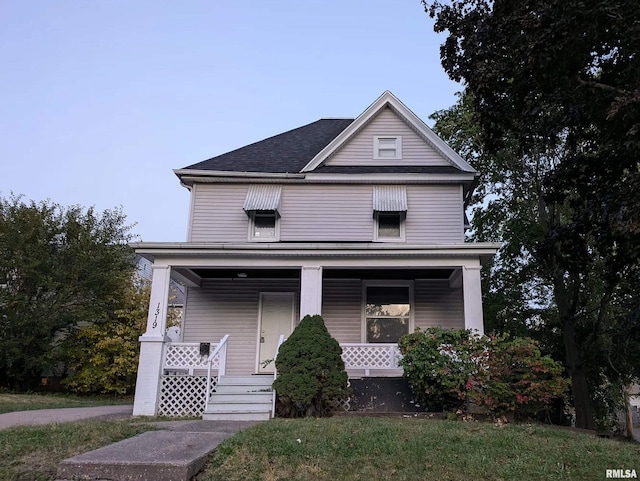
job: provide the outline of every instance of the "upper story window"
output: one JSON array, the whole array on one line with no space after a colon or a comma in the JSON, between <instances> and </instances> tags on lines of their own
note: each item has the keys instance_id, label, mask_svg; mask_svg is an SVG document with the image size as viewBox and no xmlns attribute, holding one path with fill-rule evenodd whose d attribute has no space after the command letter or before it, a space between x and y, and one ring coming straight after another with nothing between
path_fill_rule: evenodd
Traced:
<instances>
[{"instance_id":1,"label":"upper story window","mask_svg":"<svg viewBox=\"0 0 640 481\"><path fill-rule=\"evenodd\" d=\"M378 212L375 217L376 221L376 233L375 240L379 240L400 241L404 240L404 224L401 213L399 212L386 213Z\"/></svg>"},{"instance_id":2,"label":"upper story window","mask_svg":"<svg viewBox=\"0 0 640 481\"><path fill-rule=\"evenodd\" d=\"M278 240L279 236L278 234L279 228L278 217L275 211L254 211L250 218L250 240L259 241L273 241Z\"/></svg>"},{"instance_id":3,"label":"upper story window","mask_svg":"<svg viewBox=\"0 0 640 481\"><path fill-rule=\"evenodd\" d=\"M281 186L275 185L254 185L249 187L243 208L249 217L249 232L248 236L249 240L254 241L272 242L279 240L279 209L281 194Z\"/></svg>"},{"instance_id":4,"label":"upper story window","mask_svg":"<svg viewBox=\"0 0 640 481\"><path fill-rule=\"evenodd\" d=\"M399 242L405 242L405 222L407 210L407 201L406 188L403 186L374 186L373 191L373 214L375 222L374 229L374 241Z\"/></svg>"},{"instance_id":5,"label":"upper story window","mask_svg":"<svg viewBox=\"0 0 640 481\"><path fill-rule=\"evenodd\" d=\"M374 159L379 160L402 160L402 136L373 136L373 145Z\"/></svg>"}]
</instances>

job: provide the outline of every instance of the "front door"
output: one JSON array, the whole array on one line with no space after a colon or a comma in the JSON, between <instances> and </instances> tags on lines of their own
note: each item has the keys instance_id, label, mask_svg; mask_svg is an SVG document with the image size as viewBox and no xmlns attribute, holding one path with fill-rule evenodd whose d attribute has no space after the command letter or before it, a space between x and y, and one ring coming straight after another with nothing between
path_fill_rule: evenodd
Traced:
<instances>
[{"instance_id":1,"label":"front door","mask_svg":"<svg viewBox=\"0 0 640 481\"><path fill-rule=\"evenodd\" d=\"M258 348L259 353L258 360L258 373L273 373L274 369L274 363L272 362L263 367L263 361L273 359L280 335L289 336L292 330L294 315L294 293L260 293L260 314Z\"/></svg>"}]
</instances>

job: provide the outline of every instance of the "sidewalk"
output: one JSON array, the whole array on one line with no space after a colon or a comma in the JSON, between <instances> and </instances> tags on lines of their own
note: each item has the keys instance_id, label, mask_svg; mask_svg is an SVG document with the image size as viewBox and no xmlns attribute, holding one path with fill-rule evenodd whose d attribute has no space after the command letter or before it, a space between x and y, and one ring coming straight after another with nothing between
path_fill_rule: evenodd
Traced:
<instances>
[{"instance_id":1,"label":"sidewalk","mask_svg":"<svg viewBox=\"0 0 640 481\"><path fill-rule=\"evenodd\" d=\"M0 429L5 429L16 426L29 425L36 425L67 422L89 419L117 419L132 417L133 405L111 405L107 406L72 408L64 408L23 411L0 414Z\"/></svg>"}]
</instances>

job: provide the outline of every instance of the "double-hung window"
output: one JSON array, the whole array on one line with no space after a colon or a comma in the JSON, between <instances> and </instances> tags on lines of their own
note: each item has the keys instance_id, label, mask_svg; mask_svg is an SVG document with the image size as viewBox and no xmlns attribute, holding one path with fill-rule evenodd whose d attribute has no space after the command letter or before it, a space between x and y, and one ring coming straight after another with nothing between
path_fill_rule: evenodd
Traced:
<instances>
[{"instance_id":1,"label":"double-hung window","mask_svg":"<svg viewBox=\"0 0 640 481\"><path fill-rule=\"evenodd\" d=\"M381 285L377 283L370 285L365 284L364 290L365 304L364 314L365 324L365 342L370 343L397 343L401 336L409 333L411 321L411 284L407 282Z\"/></svg>"},{"instance_id":2,"label":"double-hung window","mask_svg":"<svg viewBox=\"0 0 640 481\"><path fill-rule=\"evenodd\" d=\"M279 209L281 194L281 186L273 185L254 185L249 187L243 208L249 219L249 232L248 237L250 241L263 242L273 242L279 240Z\"/></svg>"},{"instance_id":3,"label":"double-hung window","mask_svg":"<svg viewBox=\"0 0 640 481\"><path fill-rule=\"evenodd\" d=\"M387 242L403 242L405 239L405 221L407 210L407 196L405 186L374 186L373 193L374 241Z\"/></svg>"}]
</instances>

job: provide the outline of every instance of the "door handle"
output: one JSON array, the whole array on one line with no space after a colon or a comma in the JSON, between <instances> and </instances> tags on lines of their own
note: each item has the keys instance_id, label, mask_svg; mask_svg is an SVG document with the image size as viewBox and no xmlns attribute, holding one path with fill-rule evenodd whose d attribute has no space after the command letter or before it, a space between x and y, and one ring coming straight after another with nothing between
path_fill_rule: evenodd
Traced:
<instances>
[{"instance_id":1,"label":"door handle","mask_svg":"<svg viewBox=\"0 0 640 481\"><path fill-rule=\"evenodd\" d=\"M264 336L261 336L260 339L260 343L264 343L265 341L265 340Z\"/></svg>"}]
</instances>

